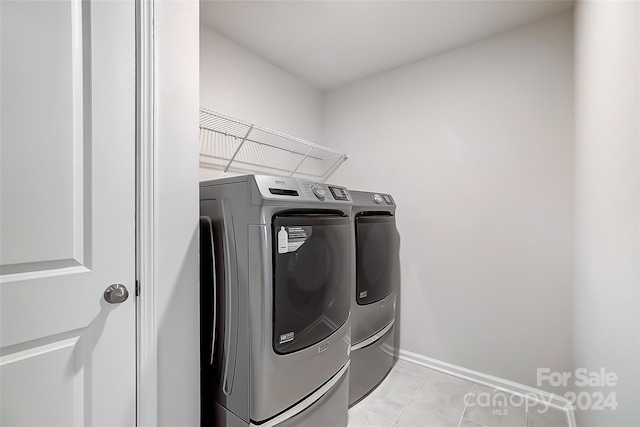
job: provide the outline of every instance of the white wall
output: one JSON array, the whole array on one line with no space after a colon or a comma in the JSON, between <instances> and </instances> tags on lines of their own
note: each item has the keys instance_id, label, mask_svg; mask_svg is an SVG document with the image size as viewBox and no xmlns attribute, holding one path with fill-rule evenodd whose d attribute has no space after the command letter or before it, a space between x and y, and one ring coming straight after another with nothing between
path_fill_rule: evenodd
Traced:
<instances>
[{"instance_id":1,"label":"white wall","mask_svg":"<svg viewBox=\"0 0 640 427\"><path fill-rule=\"evenodd\" d=\"M573 108L572 15L568 13L331 91L326 95L324 140L352 155L331 180L351 188L390 192L398 203L397 222L401 237L402 291L402 349L535 387L536 367L564 370L571 367L572 244L573 186Z\"/></svg>"},{"instance_id":2,"label":"white wall","mask_svg":"<svg viewBox=\"0 0 640 427\"><path fill-rule=\"evenodd\" d=\"M640 303L638 298L640 251L640 10L638 2L586 1L577 3L575 32L576 48L576 262L574 342L575 367L597 371L602 367L619 375L617 387L588 389L576 387L576 392L615 392L619 405L616 411L588 411L577 414L580 427L640 426Z\"/></svg>"},{"instance_id":3,"label":"white wall","mask_svg":"<svg viewBox=\"0 0 640 427\"><path fill-rule=\"evenodd\" d=\"M200 28L200 102L203 107L316 143L319 143L321 119L321 93L309 84L286 72L203 25ZM217 178L223 175L220 170L201 168L200 175L201 180Z\"/></svg>"},{"instance_id":4,"label":"white wall","mask_svg":"<svg viewBox=\"0 0 640 427\"><path fill-rule=\"evenodd\" d=\"M158 343L158 426L200 426L199 397L199 247L198 232L199 205L198 182L198 104L199 6L197 1L165 1L157 1L157 89L156 198L155 237L156 251L155 278L156 316Z\"/></svg>"}]
</instances>

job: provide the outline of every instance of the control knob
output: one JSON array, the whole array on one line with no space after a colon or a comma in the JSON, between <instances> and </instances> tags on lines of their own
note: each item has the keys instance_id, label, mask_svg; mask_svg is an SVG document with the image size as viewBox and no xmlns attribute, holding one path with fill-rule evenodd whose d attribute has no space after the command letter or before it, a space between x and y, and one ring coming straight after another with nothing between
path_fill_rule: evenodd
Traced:
<instances>
[{"instance_id":1,"label":"control knob","mask_svg":"<svg viewBox=\"0 0 640 427\"><path fill-rule=\"evenodd\" d=\"M383 200L382 196L376 193L372 197L373 202L377 204L381 204L383 201Z\"/></svg>"},{"instance_id":2,"label":"control knob","mask_svg":"<svg viewBox=\"0 0 640 427\"><path fill-rule=\"evenodd\" d=\"M322 201L325 199L326 192L322 186L317 184L314 184L311 188L312 191L317 198Z\"/></svg>"}]
</instances>

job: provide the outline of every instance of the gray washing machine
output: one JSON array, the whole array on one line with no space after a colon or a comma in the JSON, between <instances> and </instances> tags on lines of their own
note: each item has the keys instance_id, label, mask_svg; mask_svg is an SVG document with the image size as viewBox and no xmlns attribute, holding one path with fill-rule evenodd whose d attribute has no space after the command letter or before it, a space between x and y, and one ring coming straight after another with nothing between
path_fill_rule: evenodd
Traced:
<instances>
[{"instance_id":1,"label":"gray washing machine","mask_svg":"<svg viewBox=\"0 0 640 427\"><path fill-rule=\"evenodd\" d=\"M353 257L354 243L350 193L342 187L288 178L249 175L200 183L201 281L201 412L203 426L319 427L347 425L347 416L350 344L350 293L354 279Z\"/></svg>"},{"instance_id":2,"label":"gray washing machine","mask_svg":"<svg viewBox=\"0 0 640 427\"><path fill-rule=\"evenodd\" d=\"M352 292L352 336L349 401L350 406L360 400L376 387L387 375L397 359L398 351L396 329L396 299L399 293L400 280L399 267L399 239L395 219L396 206L392 197L387 194L356 191L350 191L353 201L352 217L354 221L356 252L355 260L356 278Z\"/></svg>"}]
</instances>

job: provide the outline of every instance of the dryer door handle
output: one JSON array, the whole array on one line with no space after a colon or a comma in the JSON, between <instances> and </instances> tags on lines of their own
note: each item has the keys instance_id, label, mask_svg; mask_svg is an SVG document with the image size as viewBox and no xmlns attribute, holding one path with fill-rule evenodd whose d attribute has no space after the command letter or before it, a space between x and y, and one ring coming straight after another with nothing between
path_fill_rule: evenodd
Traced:
<instances>
[{"instance_id":1,"label":"dryer door handle","mask_svg":"<svg viewBox=\"0 0 640 427\"><path fill-rule=\"evenodd\" d=\"M217 276L213 228L211 218L207 216L204 216L200 218L201 220L201 227L205 227L207 231L206 236L201 237L206 238L206 242L201 242L201 246L207 244L209 247L211 256L210 259L201 259L201 262L206 262L210 263L211 271L211 280L212 278L211 287L212 297L211 302L212 324L211 348L209 365L213 365L214 361L214 356L216 336L217 302Z\"/></svg>"},{"instance_id":2,"label":"dryer door handle","mask_svg":"<svg viewBox=\"0 0 640 427\"><path fill-rule=\"evenodd\" d=\"M233 217L230 211L231 206L228 200L223 198L220 202L223 216L222 227L223 240L224 246L223 255L225 266L224 270L225 274L224 280L225 284L225 315L224 338L224 367L222 379L222 392L227 396L231 395L234 380L237 346L238 312L238 296L233 293L237 291L237 262L232 262L236 256L236 249L234 237L231 234L234 229L233 221Z\"/></svg>"}]
</instances>

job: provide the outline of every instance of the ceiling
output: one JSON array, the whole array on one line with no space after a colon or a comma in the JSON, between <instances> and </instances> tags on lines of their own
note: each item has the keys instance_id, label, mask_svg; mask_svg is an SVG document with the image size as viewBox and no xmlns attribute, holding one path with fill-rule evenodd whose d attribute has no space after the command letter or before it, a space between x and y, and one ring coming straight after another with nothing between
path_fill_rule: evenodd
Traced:
<instances>
[{"instance_id":1,"label":"ceiling","mask_svg":"<svg viewBox=\"0 0 640 427\"><path fill-rule=\"evenodd\" d=\"M270 62L322 90L330 89L343 84L423 59L570 9L574 2L561 0L493 0L401 1L395 0L379 1L234 1L200 0L200 22Z\"/></svg>"}]
</instances>

